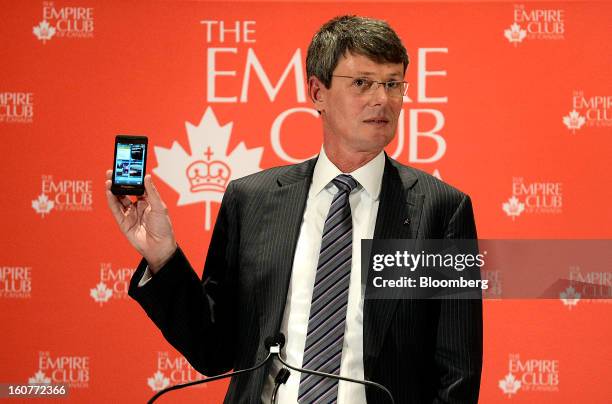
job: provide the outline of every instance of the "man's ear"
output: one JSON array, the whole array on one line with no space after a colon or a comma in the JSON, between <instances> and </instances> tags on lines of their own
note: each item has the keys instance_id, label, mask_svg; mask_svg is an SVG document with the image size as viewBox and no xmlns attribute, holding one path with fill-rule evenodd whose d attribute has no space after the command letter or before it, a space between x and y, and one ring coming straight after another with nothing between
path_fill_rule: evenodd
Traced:
<instances>
[{"instance_id":1,"label":"man's ear","mask_svg":"<svg viewBox=\"0 0 612 404\"><path fill-rule=\"evenodd\" d=\"M320 112L324 110L325 108L326 89L323 83L315 76L311 76L308 81L308 92L316 110Z\"/></svg>"}]
</instances>

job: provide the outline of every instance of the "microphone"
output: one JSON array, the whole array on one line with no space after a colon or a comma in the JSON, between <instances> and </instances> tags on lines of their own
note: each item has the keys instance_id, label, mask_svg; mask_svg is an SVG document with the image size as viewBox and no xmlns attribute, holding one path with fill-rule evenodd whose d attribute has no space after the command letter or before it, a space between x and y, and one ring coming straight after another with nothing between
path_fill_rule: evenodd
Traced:
<instances>
[{"instance_id":1,"label":"microphone","mask_svg":"<svg viewBox=\"0 0 612 404\"><path fill-rule=\"evenodd\" d=\"M276 357L283 365L290 369L297 371L297 372L309 374L322 377L326 377L361 384L365 386L375 387L385 392L389 398L390 404L395 404L395 402L391 392L387 388L380 384L371 381L355 379L341 376L334 374L327 373L305 369L295 367L287 363L280 355L280 349L285 343L285 337L281 332L273 337L270 341L282 342L277 352L273 348L270 349L271 355ZM280 371L278 377L280 376Z\"/></svg>"},{"instance_id":2,"label":"microphone","mask_svg":"<svg viewBox=\"0 0 612 404\"><path fill-rule=\"evenodd\" d=\"M285 384L289 378L290 374L289 370L283 367L278 373L275 379L275 385L271 398L271 402L272 404L276 404L276 398L278 390L279 389L281 384Z\"/></svg>"},{"instance_id":3,"label":"microphone","mask_svg":"<svg viewBox=\"0 0 612 404\"><path fill-rule=\"evenodd\" d=\"M252 372L264 366L273 356L273 354L279 354L281 349L285 343L285 339L284 334L280 333L275 336L266 338L264 344L269 353L264 360L252 367L211 377L205 379L181 384L177 384L161 390L154 395L147 403L150 404L154 402L162 395L171 391L180 389L195 385L211 382L238 375ZM279 378L280 372L277 376L277 381ZM285 379L284 383L289 376L288 374Z\"/></svg>"},{"instance_id":4,"label":"microphone","mask_svg":"<svg viewBox=\"0 0 612 404\"><path fill-rule=\"evenodd\" d=\"M277 348L279 353L282 348L283 348L286 342L286 339L283 333L277 333L276 335L268 337L264 340L264 345L266 349L267 350L271 352L272 352L272 349L276 350Z\"/></svg>"}]
</instances>

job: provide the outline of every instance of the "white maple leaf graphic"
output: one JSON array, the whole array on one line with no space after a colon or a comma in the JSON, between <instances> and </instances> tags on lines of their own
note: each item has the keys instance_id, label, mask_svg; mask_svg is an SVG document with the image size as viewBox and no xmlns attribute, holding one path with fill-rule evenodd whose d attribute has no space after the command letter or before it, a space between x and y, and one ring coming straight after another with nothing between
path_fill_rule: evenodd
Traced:
<instances>
[{"instance_id":1,"label":"white maple leaf graphic","mask_svg":"<svg viewBox=\"0 0 612 404\"><path fill-rule=\"evenodd\" d=\"M155 391L159 391L169 386L170 383L169 378L166 377L162 372L158 370L153 376L154 377L147 378L147 383L152 390Z\"/></svg>"},{"instance_id":2,"label":"white maple leaf graphic","mask_svg":"<svg viewBox=\"0 0 612 404\"><path fill-rule=\"evenodd\" d=\"M581 294L576 292L574 288L569 286L566 290L560 293L560 298L564 305L567 306L571 310L572 307L576 306L581 297Z\"/></svg>"},{"instance_id":3,"label":"white maple leaf graphic","mask_svg":"<svg viewBox=\"0 0 612 404\"><path fill-rule=\"evenodd\" d=\"M498 385L501 390L509 396L516 393L521 387L521 381L516 380L512 373L508 373L505 378L499 381Z\"/></svg>"},{"instance_id":4,"label":"white maple leaf graphic","mask_svg":"<svg viewBox=\"0 0 612 404\"><path fill-rule=\"evenodd\" d=\"M30 377L28 380L28 384L51 384L51 380L50 378L46 376L44 372L40 370L39 370L35 373L34 377Z\"/></svg>"},{"instance_id":5,"label":"white maple leaf graphic","mask_svg":"<svg viewBox=\"0 0 612 404\"><path fill-rule=\"evenodd\" d=\"M511 25L510 29L504 29L504 36L508 39L511 44L512 42L515 46L519 43L523 41L527 34L526 30L522 29L516 22Z\"/></svg>"},{"instance_id":6,"label":"white maple leaf graphic","mask_svg":"<svg viewBox=\"0 0 612 404\"><path fill-rule=\"evenodd\" d=\"M512 196L507 202L502 203L502 208L504 212L514 220L518 216L525 210L525 204L519 201L516 196Z\"/></svg>"},{"instance_id":7,"label":"white maple leaf graphic","mask_svg":"<svg viewBox=\"0 0 612 404\"><path fill-rule=\"evenodd\" d=\"M56 29L50 25L46 20L42 20L38 26L33 26L33 33L38 39L43 41L44 45L48 39L49 40L55 35Z\"/></svg>"},{"instance_id":8,"label":"white maple leaf graphic","mask_svg":"<svg viewBox=\"0 0 612 404\"><path fill-rule=\"evenodd\" d=\"M563 117L563 122L574 134L576 130L581 128L586 122L585 117L581 116L576 110L572 110L568 115Z\"/></svg>"},{"instance_id":9,"label":"white maple leaf graphic","mask_svg":"<svg viewBox=\"0 0 612 404\"><path fill-rule=\"evenodd\" d=\"M186 128L190 154L175 140L170 148L158 147L154 148L158 163L153 172L172 188L179 193L178 206L202 202L206 203L206 230L210 230L211 202L221 202L223 194L229 181L260 171L260 162L263 151L263 147L248 149L242 141L230 154L227 149L229 144L233 123L221 126L214 114L212 108L208 106L199 124L195 126L186 121Z\"/></svg>"},{"instance_id":10,"label":"white maple leaf graphic","mask_svg":"<svg viewBox=\"0 0 612 404\"><path fill-rule=\"evenodd\" d=\"M54 202L49 200L47 196L43 193L39 195L37 200L32 200L32 207L39 215L40 213L44 219L45 214L48 214L52 210L54 206Z\"/></svg>"},{"instance_id":11,"label":"white maple leaf graphic","mask_svg":"<svg viewBox=\"0 0 612 404\"><path fill-rule=\"evenodd\" d=\"M99 282L95 288L90 289L90 296L97 302L102 306L102 304L108 301L112 295L113 291L107 287L104 282Z\"/></svg>"}]
</instances>

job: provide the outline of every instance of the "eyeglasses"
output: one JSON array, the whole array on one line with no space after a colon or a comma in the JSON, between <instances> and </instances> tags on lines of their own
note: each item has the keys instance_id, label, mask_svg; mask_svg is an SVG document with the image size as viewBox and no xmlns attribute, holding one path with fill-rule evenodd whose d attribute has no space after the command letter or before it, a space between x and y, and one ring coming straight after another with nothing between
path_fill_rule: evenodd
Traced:
<instances>
[{"instance_id":1,"label":"eyeglasses","mask_svg":"<svg viewBox=\"0 0 612 404\"><path fill-rule=\"evenodd\" d=\"M332 75L332 77L348 78L353 80L351 84L351 89L357 95L371 95L382 85L389 96L394 97L403 97L406 93L408 87L408 83L404 81L390 81L384 82L368 79L370 78L339 75Z\"/></svg>"}]
</instances>

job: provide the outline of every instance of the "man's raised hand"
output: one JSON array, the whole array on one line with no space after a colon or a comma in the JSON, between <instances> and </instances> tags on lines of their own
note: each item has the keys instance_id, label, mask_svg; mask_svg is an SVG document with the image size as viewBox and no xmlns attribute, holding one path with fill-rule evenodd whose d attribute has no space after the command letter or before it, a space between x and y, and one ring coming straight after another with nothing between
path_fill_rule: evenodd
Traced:
<instances>
[{"instance_id":1,"label":"man's raised hand","mask_svg":"<svg viewBox=\"0 0 612 404\"><path fill-rule=\"evenodd\" d=\"M151 175L147 174L144 179L145 187L145 194L133 201L127 196L118 196L111 193L111 186L112 170L107 170L106 175L106 197L108 205L121 231L137 251L144 257L153 273L157 272L172 256L177 249L177 245L167 209L152 181Z\"/></svg>"}]
</instances>

